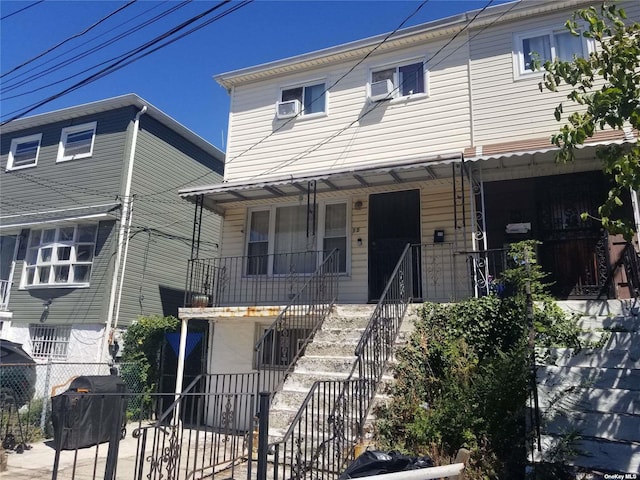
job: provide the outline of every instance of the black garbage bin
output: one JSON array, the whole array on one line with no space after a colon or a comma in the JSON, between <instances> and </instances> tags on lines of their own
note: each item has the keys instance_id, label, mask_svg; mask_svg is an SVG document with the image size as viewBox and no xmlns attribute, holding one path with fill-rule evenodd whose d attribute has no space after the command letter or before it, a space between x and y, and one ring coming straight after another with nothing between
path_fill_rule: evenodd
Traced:
<instances>
[{"instance_id":1,"label":"black garbage bin","mask_svg":"<svg viewBox=\"0 0 640 480\"><path fill-rule=\"evenodd\" d=\"M52 420L54 431L54 442L57 449L64 450L70 450L92 446L109 441L114 434L120 436L123 431L126 420L126 387L122 379L114 375L106 376L84 376L76 377L71 383L67 391L52 398Z\"/></svg>"}]
</instances>

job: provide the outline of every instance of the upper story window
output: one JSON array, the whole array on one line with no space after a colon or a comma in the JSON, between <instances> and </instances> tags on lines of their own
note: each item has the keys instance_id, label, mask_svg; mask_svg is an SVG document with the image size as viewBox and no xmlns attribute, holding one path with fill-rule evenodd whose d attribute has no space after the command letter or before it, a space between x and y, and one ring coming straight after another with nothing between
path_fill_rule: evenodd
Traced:
<instances>
[{"instance_id":1,"label":"upper story window","mask_svg":"<svg viewBox=\"0 0 640 480\"><path fill-rule=\"evenodd\" d=\"M557 59L563 61L571 61L575 56L580 57L584 57L588 55L590 46L585 38L581 36L576 36L565 30L557 31L538 31L521 34L514 37L514 60L517 75L525 75L533 72L533 61L537 57L542 65L547 61L553 61Z\"/></svg>"},{"instance_id":2,"label":"upper story window","mask_svg":"<svg viewBox=\"0 0 640 480\"><path fill-rule=\"evenodd\" d=\"M286 88L281 91L281 97L276 106L276 111L277 117L281 119L294 117L299 115L304 116L322 114L326 112L326 84L323 82L308 85Z\"/></svg>"},{"instance_id":3,"label":"upper story window","mask_svg":"<svg viewBox=\"0 0 640 480\"><path fill-rule=\"evenodd\" d=\"M57 159L57 162L88 157L92 156L97 122L92 122L84 124L65 128L62 130Z\"/></svg>"},{"instance_id":4,"label":"upper story window","mask_svg":"<svg viewBox=\"0 0 640 480\"><path fill-rule=\"evenodd\" d=\"M390 67L386 67L372 70L371 75L371 80L369 86L369 98L373 101L377 101L426 93L426 79L424 62L418 62L402 64Z\"/></svg>"},{"instance_id":5,"label":"upper story window","mask_svg":"<svg viewBox=\"0 0 640 480\"><path fill-rule=\"evenodd\" d=\"M6 168L8 170L13 170L23 168L31 167L36 165L39 153L42 135L42 133L30 136L18 138L12 140Z\"/></svg>"},{"instance_id":6,"label":"upper story window","mask_svg":"<svg viewBox=\"0 0 640 480\"><path fill-rule=\"evenodd\" d=\"M30 232L23 278L23 286L29 287L42 286L88 286L90 278L95 249L97 230L97 224L81 224L77 225L68 225L43 229L35 229Z\"/></svg>"}]
</instances>

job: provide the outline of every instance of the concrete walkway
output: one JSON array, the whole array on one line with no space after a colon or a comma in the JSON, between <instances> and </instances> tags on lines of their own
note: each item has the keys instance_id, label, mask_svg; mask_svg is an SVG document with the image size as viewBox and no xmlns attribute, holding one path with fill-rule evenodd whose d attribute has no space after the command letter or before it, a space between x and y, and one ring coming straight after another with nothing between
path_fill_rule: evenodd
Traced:
<instances>
[{"instance_id":1,"label":"concrete walkway","mask_svg":"<svg viewBox=\"0 0 640 480\"><path fill-rule=\"evenodd\" d=\"M31 448L19 454L14 451L7 451L7 471L0 473L0 478L10 480L47 480L52 478L55 458L55 450L51 440L31 444ZM75 479L79 480L100 479L104 478L104 471L108 448L108 442L98 446L72 451L62 451L60 457L60 464L57 479L62 480ZM137 440L128 435L120 443L118 459L118 478L129 480L133 479Z\"/></svg>"}]
</instances>

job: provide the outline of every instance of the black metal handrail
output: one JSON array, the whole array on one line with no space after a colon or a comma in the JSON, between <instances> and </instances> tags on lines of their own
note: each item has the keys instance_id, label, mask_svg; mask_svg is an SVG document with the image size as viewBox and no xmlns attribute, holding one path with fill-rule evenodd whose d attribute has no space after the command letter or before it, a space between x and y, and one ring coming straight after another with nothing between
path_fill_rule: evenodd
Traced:
<instances>
[{"instance_id":1,"label":"black metal handrail","mask_svg":"<svg viewBox=\"0 0 640 480\"><path fill-rule=\"evenodd\" d=\"M627 284L631 298L637 300L640 293L640 259L638 258L638 254L634 247L631 243L626 243L621 255L622 266L624 267L627 283Z\"/></svg>"},{"instance_id":2,"label":"black metal handrail","mask_svg":"<svg viewBox=\"0 0 640 480\"><path fill-rule=\"evenodd\" d=\"M318 381L314 383L282 439L269 447L274 451L273 468L274 478L305 478L305 474L312 470L324 472L323 478L337 477L347 462L354 458L354 445L362 438L364 425L400 327L401 321L412 298L412 263L411 246L407 245L396 265L355 351L356 358L347 379L342 381Z\"/></svg>"},{"instance_id":3,"label":"black metal handrail","mask_svg":"<svg viewBox=\"0 0 640 480\"><path fill-rule=\"evenodd\" d=\"M327 255L322 263L300 288L271 325L266 329L257 342L254 348L255 360L255 366L259 374L262 389L268 391L273 395L278 389L301 355L326 317L330 312L337 299L338 285L338 267L339 263L338 250L336 249Z\"/></svg>"},{"instance_id":4,"label":"black metal handrail","mask_svg":"<svg viewBox=\"0 0 640 480\"><path fill-rule=\"evenodd\" d=\"M326 256L328 252L314 251L288 253L195 259L189 259L184 302L184 307L198 307L276 305L286 305L297 293L303 283L317 270L317 266Z\"/></svg>"}]
</instances>

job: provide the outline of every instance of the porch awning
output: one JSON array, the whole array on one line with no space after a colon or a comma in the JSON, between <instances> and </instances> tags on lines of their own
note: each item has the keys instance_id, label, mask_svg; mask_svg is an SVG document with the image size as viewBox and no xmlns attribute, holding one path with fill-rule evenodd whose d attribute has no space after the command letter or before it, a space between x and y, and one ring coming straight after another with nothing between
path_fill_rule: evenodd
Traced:
<instances>
[{"instance_id":1,"label":"porch awning","mask_svg":"<svg viewBox=\"0 0 640 480\"><path fill-rule=\"evenodd\" d=\"M83 221L88 221L92 220L97 221L109 218L115 218L120 208L120 203L110 203L99 205L87 206L56 210L38 212L20 213L22 214L0 216L0 230L7 231L31 227L36 225L69 222L77 223Z\"/></svg>"},{"instance_id":2,"label":"porch awning","mask_svg":"<svg viewBox=\"0 0 640 480\"><path fill-rule=\"evenodd\" d=\"M222 214L225 204L234 202L282 198L307 194L309 182L316 181L316 194L405 183L451 177L451 164L461 162L463 157L461 152L438 155L411 162L388 164L322 172L316 172L306 175L274 177L253 182L227 182L213 185L187 188L179 191L181 197L193 201L200 195L204 195L204 206Z\"/></svg>"}]
</instances>

